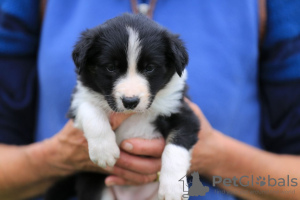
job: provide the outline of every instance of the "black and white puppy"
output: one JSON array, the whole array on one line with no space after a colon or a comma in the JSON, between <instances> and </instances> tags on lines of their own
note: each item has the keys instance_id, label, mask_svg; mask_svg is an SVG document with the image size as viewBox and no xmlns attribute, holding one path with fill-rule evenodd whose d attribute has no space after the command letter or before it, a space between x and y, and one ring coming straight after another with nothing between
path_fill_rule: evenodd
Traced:
<instances>
[{"instance_id":1,"label":"black and white puppy","mask_svg":"<svg viewBox=\"0 0 300 200\"><path fill-rule=\"evenodd\" d=\"M98 188L91 182L84 186L89 191L91 187L98 191L90 192L88 198L81 194L81 199L102 199L135 200L154 199L181 200L183 193L183 186L179 179L186 174L190 166L191 150L196 141L200 125L198 119L184 101L185 82L186 76L185 67L188 62L188 55L183 43L178 36L171 33L153 21L141 15L124 14L124 15L114 18L101 25L83 32L73 52L73 58L77 69L78 79L75 91L73 95L70 111L71 116L74 120L77 127L82 129L88 142L89 154L92 161L101 167L114 166L120 154L119 145L125 139L136 137L148 139L162 137L166 138L166 145L162 155L162 164L159 183L151 183L146 185L128 187L114 186L112 190L105 188ZM109 114L116 113L135 113L122 123L116 131L112 130L109 121Z\"/></svg>"}]
</instances>

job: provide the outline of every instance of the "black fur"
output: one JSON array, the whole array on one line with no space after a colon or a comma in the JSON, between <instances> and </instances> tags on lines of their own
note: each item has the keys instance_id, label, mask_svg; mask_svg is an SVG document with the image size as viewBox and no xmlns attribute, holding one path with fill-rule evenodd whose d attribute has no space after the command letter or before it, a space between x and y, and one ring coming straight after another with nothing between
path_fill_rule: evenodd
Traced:
<instances>
[{"instance_id":1,"label":"black fur","mask_svg":"<svg viewBox=\"0 0 300 200\"><path fill-rule=\"evenodd\" d=\"M83 32L81 37L75 46L72 54L79 80L86 87L105 96L106 100L111 108L117 112L115 104L115 100L112 94L113 85L119 77L125 74L127 70L127 56L126 49L128 45L128 33L126 27L130 27L138 30L142 48L137 65L137 71L146 78L149 84L151 96L150 96L148 108L150 107L158 91L165 87L175 73L181 76L184 69L188 62L188 55L183 43L178 36L171 33L151 20L141 15L136 15L126 14L112 19L101 25ZM153 123L166 139L170 137L169 142L183 147L189 150L197 142L197 135L200 127L198 119L182 98L182 105L178 113L167 116L159 116ZM46 196L46 200L63 200L75 194L81 200L90 200L99 199L104 183L105 176L92 173L80 173L61 181L49 190ZM76 117L73 110L69 110L68 117L73 119ZM154 67L154 71L150 73L145 69ZM181 89L177 92L184 93ZM109 69L115 69L111 73Z\"/></svg>"},{"instance_id":2,"label":"black fur","mask_svg":"<svg viewBox=\"0 0 300 200\"><path fill-rule=\"evenodd\" d=\"M79 198L77 199L84 200L99 200L101 196L104 185L105 187L104 181L107 175L97 173L87 172L83 172L68 177L59 181L52 187L48 190L44 198L46 200L67 200L71 197L75 196Z\"/></svg>"},{"instance_id":3,"label":"black fur","mask_svg":"<svg viewBox=\"0 0 300 200\"><path fill-rule=\"evenodd\" d=\"M78 179L77 180L77 175L73 175L73 176L68 177L59 181L55 183L55 185L48 190L44 197L44 200L66 200L70 197L75 195L76 193L76 188L75 186Z\"/></svg>"},{"instance_id":4,"label":"black fur","mask_svg":"<svg viewBox=\"0 0 300 200\"><path fill-rule=\"evenodd\" d=\"M141 44L142 48L138 64L138 72L147 78L150 86L151 98L156 95L157 92L164 87L175 73L181 75L188 62L188 55L182 41L179 38L143 15L137 15L126 14L109 20L105 23L94 28L85 31L76 45L72 54L79 78L84 85L101 94L104 95L110 106L117 113L115 100L112 94L113 85L119 77L125 74L127 70L127 57L126 50L128 43L128 33L126 28L130 27L139 31L139 38L141 38ZM154 67L154 72L148 73L145 69L150 66ZM112 65L116 71L112 73L105 68Z\"/></svg>"},{"instance_id":5,"label":"black fur","mask_svg":"<svg viewBox=\"0 0 300 200\"><path fill-rule=\"evenodd\" d=\"M108 175L105 175L97 173L93 173L85 172L86 173L82 173L78 174L77 182L76 183L76 188L77 196L79 200L99 200L101 196L103 189L105 186L105 185L104 181L107 176Z\"/></svg>"},{"instance_id":6,"label":"black fur","mask_svg":"<svg viewBox=\"0 0 300 200\"><path fill-rule=\"evenodd\" d=\"M172 115L168 117L164 116L159 116L154 123L157 128L157 129L163 136L166 140L169 136L170 138L170 143L175 144L179 146L181 146L187 149L191 149L198 139L198 133L200 129L200 125L199 120L197 117L188 105L183 101L179 112Z\"/></svg>"}]
</instances>

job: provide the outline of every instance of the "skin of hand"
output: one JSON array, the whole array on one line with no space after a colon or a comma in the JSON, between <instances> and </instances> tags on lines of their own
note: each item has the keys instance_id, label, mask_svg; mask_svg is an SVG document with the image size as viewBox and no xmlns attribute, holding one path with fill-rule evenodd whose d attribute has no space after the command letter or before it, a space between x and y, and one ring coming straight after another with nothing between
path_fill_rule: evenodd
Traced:
<instances>
[{"instance_id":1,"label":"skin of hand","mask_svg":"<svg viewBox=\"0 0 300 200\"><path fill-rule=\"evenodd\" d=\"M157 172L160 171L161 165L161 156L165 145L165 141L161 138L150 140L135 138L131 139L125 140L121 143L121 154L119 159L111 172L113 175L107 177L105 181L107 186L118 185L134 185L147 183L152 182L157 178Z\"/></svg>"},{"instance_id":2,"label":"skin of hand","mask_svg":"<svg viewBox=\"0 0 300 200\"><path fill-rule=\"evenodd\" d=\"M197 105L186 99L186 101L201 121L201 127L198 137L200 138L193 148L190 172L198 171L201 176L207 178L208 181L213 181L213 176L219 176L225 178L229 178L233 180L234 177L239 178L243 176L265 177L268 179L269 176L278 181L281 177L287 179L287 174L290 178L298 178L300 174L299 168L300 164L300 156L294 155L281 155L265 151L254 147L225 135L217 130L213 129ZM241 182L236 181L237 187L233 183L229 186L222 183L218 184L217 186L231 194L233 194L243 199L300 199L300 192L299 181L298 183L298 187L291 187L287 184L284 186L275 185L271 187L266 184L262 186L255 184L244 187L240 184L246 185L248 180L243 178ZM275 192L266 193L252 192L255 191L269 191L268 190L277 191Z\"/></svg>"},{"instance_id":3,"label":"skin of hand","mask_svg":"<svg viewBox=\"0 0 300 200\"><path fill-rule=\"evenodd\" d=\"M209 174L209 172L213 168L214 168L218 167L218 162L215 162L215 159L213 159L218 151L222 148L221 146L217 146L216 143L215 139L216 135L216 130L214 130L198 106L186 98L185 100L186 102L194 112L199 119L200 121L200 130L198 134L198 141L194 146L192 152L192 156L191 163L190 172L197 171L202 174Z\"/></svg>"},{"instance_id":4,"label":"skin of hand","mask_svg":"<svg viewBox=\"0 0 300 200\"><path fill-rule=\"evenodd\" d=\"M150 176L143 178L145 179L138 183L146 183L155 180L156 174L161 169L161 160L160 158L165 145L164 139L147 140L136 138L126 140L121 143L121 155L112 171L113 172L118 172L118 175L112 175L107 177L105 181L106 185L110 186L113 185L132 185L137 184L130 180L134 181L136 173L141 174L149 174ZM215 159L213 159L218 151L223 147L219 146L216 146L215 139L218 135L216 130L213 129L198 106L187 99L185 99L194 112L198 117L201 122L201 130L198 135L199 139L193 149L190 172L197 171L203 174L210 174L213 168L218 168L219 162ZM120 172L125 169L130 170L124 175L120 177ZM137 156L151 156L146 158ZM129 171L134 172L134 174L129 173Z\"/></svg>"},{"instance_id":5,"label":"skin of hand","mask_svg":"<svg viewBox=\"0 0 300 200\"><path fill-rule=\"evenodd\" d=\"M133 139L123 142L121 149L126 149L130 141L129 150L126 152L121 150L121 156L115 167L111 168L103 169L99 167L90 161L88 153L88 144L81 130L74 128L72 120L69 120L65 125L62 130L52 137L43 141L34 143L29 145L19 146L0 144L0 200L10 200L25 199L39 195L43 193L53 184L58 180L66 176L79 171L91 171L112 174L106 182L109 186L111 183L122 184L141 184L151 182L157 178L156 172L160 169L160 156L165 142L161 139L157 139L149 141L138 139ZM131 115L118 114L110 116L110 121L113 129L115 129L126 119ZM142 157L136 155L144 155L151 156L151 158Z\"/></svg>"},{"instance_id":6,"label":"skin of hand","mask_svg":"<svg viewBox=\"0 0 300 200\"><path fill-rule=\"evenodd\" d=\"M201 122L201 127L198 137L200 138L193 148L190 171L197 171L210 181L214 175L218 175L222 177L240 177L246 175L262 176L266 177L270 174L273 178L285 177L287 173L292 177L297 177L300 175L297 166L300 166L300 161L299 156L279 155L261 150L253 147L227 136L213 128L197 105L186 99L186 101L198 117ZM62 172L72 173L78 170L98 171L113 174L106 178L105 182L108 186L115 185L134 185L152 182L156 177L156 172L161 168L161 155L165 144L163 139L147 140L135 138L126 140L121 143L121 155L115 166L104 171L89 160L87 149L87 144L81 131L68 126L68 123L66 128L70 128L68 132L61 135L57 134L58 140L61 144L73 146L75 144L77 151L72 151L61 154L62 159L61 165L53 168L60 168ZM299 198L292 194L283 194L279 195L275 193L261 195L245 191L264 189L254 184L252 187L225 187L219 184L219 187L245 199L266 199ZM124 120L129 116L111 116L111 123L114 130ZM280 187L271 188L280 191L290 188ZM75 132L76 132L73 139L68 138ZM72 154L82 152L77 157Z\"/></svg>"},{"instance_id":7,"label":"skin of hand","mask_svg":"<svg viewBox=\"0 0 300 200\"><path fill-rule=\"evenodd\" d=\"M107 186L116 185L133 185L137 184L134 182L136 173L141 174L148 174L151 176L145 177L144 175L144 180L140 181L139 184L144 182L145 183L152 182L156 177L157 172L161 169L161 156L165 146L165 142L162 138L153 140L146 140L137 138L133 138L123 141L121 144L121 154L120 158L117 162L115 167L113 168L112 172L118 172L118 175L112 175L108 176L105 181ZM213 137L214 133L213 129L197 105L193 103L187 99L185 99L186 101L198 117L201 122L201 130L199 133L199 139L198 144L194 146L193 155L191 162L191 167L190 172L195 171L200 171L204 172L217 164L212 162L211 156L214 156L214 152L213 152L211 147L205 149L205 145L214 146ZM197 155L202 152L205 153L207 159L206 161L202 160L203 156ZM125 169L130 170L126 173L125 171L123 176L117 176ZM134 172L129 174L129 171ZM203 151L207 150L208 152L203 152ZM201 143L205 140L204 144ZM146 158L143 156L149 156Z\"/></svg>"},{"instance_id":8,"label":"skin of hand","mask_svg":"<svg viewBox=\"0 0 300 200\"><path fill-rule=\"evenodd\" d=\"M116 185L132 185L137 184L131 181L132 180L134 181L136 173L141 174L149 174L150 176L146 177L144 176L145 179L140 183L147 183L155 180L156 174L160 170L161 166L161 155L164 149L165 142L162 138L153 140L146 140L137 138L134 138L123 141L121 144L121 154L120 158L117 162L112 172L121 172L124 168L135 173L128 173L123 177L114 175L108 176L105 181L107 186ZM199 133L199 139L198 144L194 146L193 155L191 162L191 167L190 172L195 171L200 171L205 174L207 170L218 165L213 161L212 157L217 150L213 151L213 148L215 143L213 140L214 134L214 130L209 123L197 105L193 103L187 99L185 99L186 101L198 117L201 122L201 130ZM206 162L203 158L203 156L199 155L201 153L205 154ZM147 158L137 156L148 156ZM129 178L130 174L133 178ZM210 146L207 148L204 146ZM126 177L128 177L126 181Z\"/></svg>"},{"instance_id":9,"label":"skin of hand","mask_svg":"<svg viewBox=\"0 0 300 200\"><path fill-rule=\"evenodd\" d=\"M163 150L164 144L163 139L148 140L138 139L137 138L124 141L121 145L121 154L116 164L113 168L109 167L102 169L90 161L88 153L88 145L86 140L81 131L73 127L73 122L70 120L65 126L62 131L53 137L48 143L48 145L55 146L55 153L48 150L49 156L45 156L49 165L53 168L53 171L57 171L56 174L60 174L63 176L71 174L80 171L93 171L102 173L113 174L105 181L108 186L116 184L121 185L135 185L148 183L153 181L157 178L157 173L160 169L161 163L160 156ZM131 115L119 114L114 114L110 116L110 121L113 131L126 119ZM128 152L124 152L125 148ZM54 160L48 159L52 157ZM149 156L147 158L143 156Z\"/></svg>"},{"instance_id":10,"label":"skin of hand","mask_svg":"<svg viewBox=\"0 0 300 200\"><path fill-rule=\"evenodd\" d=\"M147 140L139 138L131 138L133 139L124 140L120 146L121 150L120 157L116 164L113 168L109 168L109 172L112 174L106 178L105 183L107 186L118 185L137 185L152 182L157 178L157 172L160 171L161 165L161 157L165 144L164 139L160 138L151 140ZM118 116L113 115L109 116L113 131L129 116L124 114L118 114Z\"/></svg>"}]
</instances>

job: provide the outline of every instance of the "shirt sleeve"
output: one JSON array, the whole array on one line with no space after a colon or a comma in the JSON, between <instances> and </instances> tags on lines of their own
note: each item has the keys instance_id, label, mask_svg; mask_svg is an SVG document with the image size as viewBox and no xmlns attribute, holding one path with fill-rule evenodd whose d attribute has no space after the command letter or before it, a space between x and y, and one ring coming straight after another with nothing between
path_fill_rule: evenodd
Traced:
<instances>
[{"instance_id":1,"label":"shirt sleeve","mask_svg":"<svg viewBox=\"0 0 300 200\"><path fill-rule=\"evenodd\" d=\"M268 1L267 8L268 17L266 37L262 46L261 59L261 75L260 79L261 97L261 113L262 117L261 128L261 141L266 150L278 153L296 154L300 154L300 20L300 2L296 0L289 1L284 3L279 0Z\"/></svg>"},{"instance_id":2,"label":"shirt sleeve","mask_svg":"<svg viewBox=\"0 0 300 200\"><path fill-rule=\"evenodd\" d=\"M39 35L39 0L0 0L0 143L13 144L27 144L33 141L34 126L35 118L36 96L37 81L36 80L36 59Z\"/></svg>"}]
</instances>

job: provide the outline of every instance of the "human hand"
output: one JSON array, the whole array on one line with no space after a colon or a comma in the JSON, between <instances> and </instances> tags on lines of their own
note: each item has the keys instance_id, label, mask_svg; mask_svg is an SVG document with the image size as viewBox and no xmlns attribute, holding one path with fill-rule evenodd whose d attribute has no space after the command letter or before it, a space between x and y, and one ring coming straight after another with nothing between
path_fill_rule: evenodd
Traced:
<instances>
[{"instance_id":1,"label":"human hand","mask_svg":"<svg viewBox=\"0 0 300 200\"><path fill-rule=\"evenodd\" d=\"M53 174L61 176L65 176L80 171L92 171L102 173L113 174L106 179L107 185L117 184L120 185L134 185L146 183L154 181L157 177L157 171L159 171L161 166L161 159L160 159L164 146L164 141L162 138L153 140L147 140L135 138L123 141L121 145L121 154L119 160L113 168L109 167L102 169L91 161L88 154L88 144L81 130L74 128L72 120L69 120L65 126L60 132L50 139L44 141L46 148L44 148L44 158ZM119 114L114 114L110 116L110 121L112 129L116 129L122 122L131 115ZM126 150L128 143L133 145L133 150ZM151 158L141 157L142 156L151 156Z\"/></svg>"},{"instance_id":2,"label":"human hand","mask_svg":"<svg viewBox=\"0 0 300 200\"><path fill-rule=\"evenodd\" d=\"M161 157L165 144L164 138L149 140L137 138L133 138L123 141L121 144L121 152L120 157L116 164L112 169L112 175L107 177L105 181L107 186L118 185L137 185L152 182L157 178L157 172L160 171L161 165Z\"/></svg>"},{"instance_id":3,"label":"human hand","mask_svg":"<svg viewBox=\"0 0 300 200\"><path fill-rule=\"evenodd\" d=\"M201 174L206 175L211 174L214 169L219 167L218 163L220 152L222 148L222 143L219 138L223 134L213 128L208 121L198 106L189 100L185 99L186 102L194 112L200 121L200 130L198 134L199 139L193 148L192 155L191 163L190 172L197 171Z\"/></svg>"},{"instance_id":4,"label":"human hand","mask_svg":"<svg viewBox=\"0 0 300 200\"><path fill-rule=\"evenodd\" d=\"M55 135L51 138L47 140L43 141L42 148L43 157L53 175L64 176L80 171L91 171L103 173L109 173L110 168L104 169L101 168L92 162L89 157L88 148L88 143L81 130L74 128L73 121L69 120L60 132ZM110 122L114 130L126 119L131 115L119 114L115 114L110 116Z\"/></svg>"}]
</instances>

